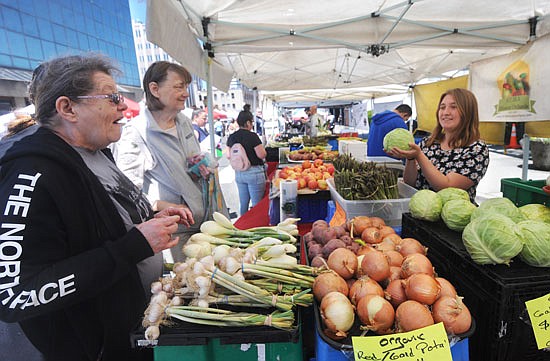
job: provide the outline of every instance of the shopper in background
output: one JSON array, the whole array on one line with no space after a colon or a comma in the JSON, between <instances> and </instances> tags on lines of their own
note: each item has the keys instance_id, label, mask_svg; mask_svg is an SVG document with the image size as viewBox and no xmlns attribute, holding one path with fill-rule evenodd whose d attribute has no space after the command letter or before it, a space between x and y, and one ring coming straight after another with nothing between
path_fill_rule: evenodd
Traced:
<instances>
[{"instance_id":1,"label":"shopper in background","mask_svg":"<svg viewBox=\"0 0 550 361\"><path fill-rule=\"evenodd\" d=\"M152 63L145 73L143 80L146 102L146 108L123 129L122 136L117 145L117 165L147 196L155 211L161 211L169 206L183 209L189 216L192 221L192 226L188 228L180 227L176 233L181 241L170 250L174 261L181 261L185 258L182 252L182 247L191 235L198 232L201 224L205 221L211 219L213 211L217 210L227 215L227 210L214 172L216 165L214 160L202 154L190 120L181 112L185 107L185 102L189 95L187 88L192 79L188 71L180 65L164 61Z\"/></svg>"},{"instance_id":2,"label":"shopper in background","mask_svg":"<svg viewBox=\"0 0 550 361\"><path fill-rule=\"evenodd\" d=\"M437 112L437 124L430 136L423 139L419 145L411 143L411 150L392 149L390 155L407 159L403 178L406 183L418 189L430 189L437 191L449 187L461 188L469 192L471 202L475 203L476 189L480 181L485 174L489 164L489 153L487 145L480 139L478 107L477 101L473 93L465 89L458 88L447 91L441 95Z\"/></svg>"},{"instance_id":3,"label":"shopper in background","mask_svg":"<svg viewBox=\"0 0 550 361\"><path fill-rule=\"evenodd\" d=\"M254 124L253 114L248 109L245 104L244 110L240 112L237 118L237 122L239 126L239 130L229 136L226 143L227 146L226 155L230 159L230 148L236 143L240 143L243 147L252 167L244 171L235 171L235 177L239 194L240 212L241 216L249 210L249 203L253 207L263 198L266 188L266 176L264 162L267 153L258 135L252 131Z\"/></svg>"},{"instance_id":4,"label":"shopper in background","mask_svg":"<svg viewBox=\"0 0 550 361\"><path fill-rule=\"evenodd\" d=\"M367 143L367 156L371 157L378 156L387 156L387 155L383 148L383 138L391 131L398 128L408 129L405 122L412 116L412 110L410 106L405 104L401 104L393 110L387 110L376 114L373 117L370 124Z\"/></svg>"},{"instance_id":5,"label":"shopper in background","mask_svg":"<svg viewBox=\"0 0 550 361\"><path fill-rule=\"evenodd\" d=\"M208 131L204 128L207 122L207 115L206 111L202 109L192 111L192 125L194 134L200 144L209 134Z\"/></svg>"},{"instance_id":6,"label":"shopper in background","mask_svg":"<svg viewBox=\"0 0 550 361\"><path fill-rule=\"evenodd\" d=\"M18 322L28 338L47 360L138 360L151 358L150 352L130 348L129 334L142 319L147 300L142 283L152 269L140 269L140 264L179 241L171 236L177 229L179 223L187 223L187 214L178 209L168 208L154 216L148 202L141 193L116 167L106 146L119 139L124 111L127 107L112 76L115 69L107 58L96 55L79 55L57 58L44 63L30 85L31 98L36 107L36 119L39 125L35 132L12 144L0 161L0 206L3 210L0 247L6 256L4 264L5 272L0 272L0 319L9 322ZM7 359L14 359L19 350L2 350ZM161 263L156 275L160 276L162 269Z\"/></svg>"},{"instance_id":7,"label":"shopper in background","mask_svg":"<svg viewBox=\"0 0 550 361\"><path fill-rule=\"evenodd\" d=\"M305 134L308 136L313 137L317 136L319 130L324 129L325 125L324 119L317 113L317 106L313 105L305 110L308 115L308 119L305 122Z\"/></svg>"}]
</instances>

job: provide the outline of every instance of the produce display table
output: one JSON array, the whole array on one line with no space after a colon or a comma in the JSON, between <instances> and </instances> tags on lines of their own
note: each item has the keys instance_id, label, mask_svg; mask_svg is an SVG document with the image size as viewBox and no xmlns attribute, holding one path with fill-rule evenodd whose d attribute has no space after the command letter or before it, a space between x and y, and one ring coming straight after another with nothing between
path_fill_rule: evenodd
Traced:
<instances>
[{"instance_id":1,"label":"produce display table","mask_svg":"<svg viewBox=\"0 0 550 361\"><path fill-rule=\"evenodd\" d=\"M548 268L531 267L515 257L509 266L503 265L479 265L473 261L466 250L461 238L461 233L448 229L442 221L436 222L421 221L413 218L409 213L404 213L402 220L402 236L415 238L428 247L428 255L439 275L447 279L454 285L476 321L476 331L469 339L471 361L510 361L525 360L550 361L550 353L537 349L534 335L525 306L526 301L546 295L550 292L550 273Z\"/></svg>"}]
</instances>

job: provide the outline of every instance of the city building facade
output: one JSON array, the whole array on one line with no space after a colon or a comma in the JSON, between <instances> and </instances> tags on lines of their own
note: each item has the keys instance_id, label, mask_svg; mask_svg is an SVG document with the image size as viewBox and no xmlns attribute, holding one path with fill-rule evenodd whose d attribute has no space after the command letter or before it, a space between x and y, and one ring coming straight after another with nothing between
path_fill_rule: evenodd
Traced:
<instances>
[{"instance_id":1,"label":"city building facade","mask_svg":"<svg viewBox=\"0 0 550 361\"><path fill-rule=\"evenodd\" d=\"M48 0L0 0L0 115L28 105L27 88L34 68L42 62L57 56L90 52L101 53L115 60L122 73L116 77L120 92L133 99L140 91L140 80L135 53L128 0Z\"/></svg>"}]
</instances>

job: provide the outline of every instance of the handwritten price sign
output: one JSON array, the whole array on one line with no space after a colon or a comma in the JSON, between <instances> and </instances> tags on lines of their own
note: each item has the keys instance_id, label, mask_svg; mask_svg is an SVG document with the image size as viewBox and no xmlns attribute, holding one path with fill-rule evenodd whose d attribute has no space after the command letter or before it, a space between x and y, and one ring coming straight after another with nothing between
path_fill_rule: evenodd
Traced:
<instances>
[{"instance_id":1,"label":"handwritten price sign","mask_svg":"<svg viewBox=\"0 0 550 361\"><path fill-rule=\"evenodd\" d=\"M421 329L403 333L382 336L352 337L352 341L354 352L355 361L452 361L452 357L446 332L442 323L438 323Z\"/></svg>"},{"instance_id":2,"label":"handwritten price sign","mask_svg":"<svg viewBox=\"0 0 550 361\"><path fill-rule=\"evenodd\" d=\"M541 349L550 347L550 294L525 302L535 336L538 348Z\"/></svg>"}]
</instances>

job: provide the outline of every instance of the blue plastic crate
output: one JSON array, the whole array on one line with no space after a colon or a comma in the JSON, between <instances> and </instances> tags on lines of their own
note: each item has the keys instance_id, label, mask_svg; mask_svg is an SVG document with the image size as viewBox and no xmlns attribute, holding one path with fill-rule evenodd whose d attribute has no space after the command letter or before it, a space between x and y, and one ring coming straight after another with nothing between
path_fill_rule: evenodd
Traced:
<instances>
[{"instance_id":1,"label":"blue plastic crate","mask_svg":"<svg viewBox=\"0 0 550 361\"><path fill-rule=\"evenodd\" d=\"M315 331L315 361L353 361L354 357L353 352L349 350L338 350L331 346L322 339L317 330ZM469 349L468 338L465 338L451 346L452 361L469 361Z\"/></svg>"},{"instance_id":2,"label":"blue plastic crate","mask_svg":"<svg viewBox=\"0 0 550 361\"><path fill-rule=\"evenodd\" d=\"M327 191L321 191L315 194L298 195L297 204L297 215L300 219L299 223L311 223L321 219L327 219L327 211L328 207L327 204L330 198L330 193ZM274 225L279 223L280 217L280 200L278 196L270 200L269 211L270 224Z\"/></svg>"}]
</instances>

